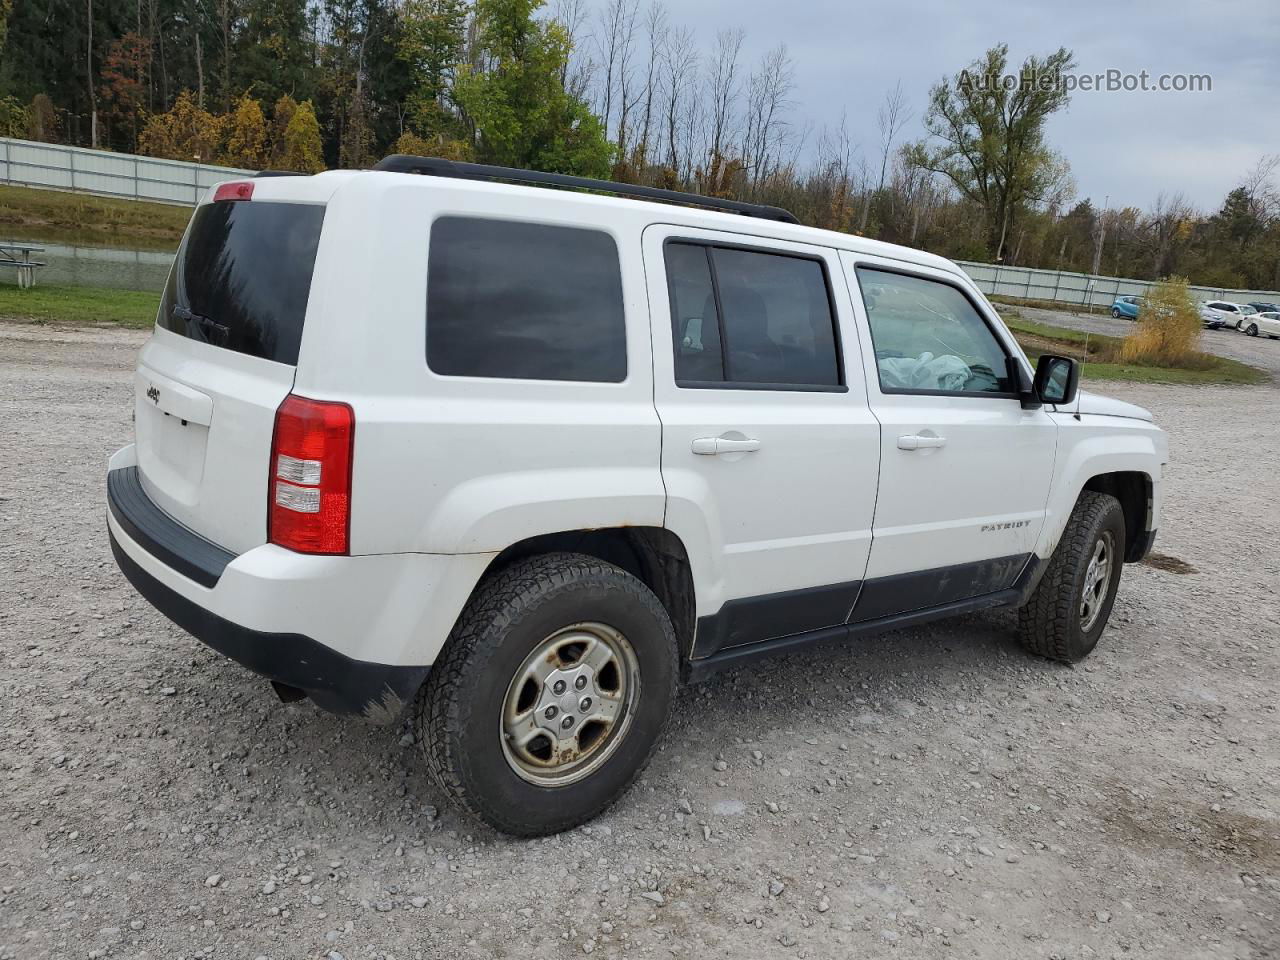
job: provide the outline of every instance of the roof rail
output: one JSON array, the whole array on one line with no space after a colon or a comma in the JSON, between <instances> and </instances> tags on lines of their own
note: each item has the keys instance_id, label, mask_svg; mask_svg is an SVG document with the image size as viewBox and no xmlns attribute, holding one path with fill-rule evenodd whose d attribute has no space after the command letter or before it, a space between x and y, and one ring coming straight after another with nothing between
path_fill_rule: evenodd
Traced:
<instances>
[{"instance_id":1,"label":"roof rail","mask_svg":"<svg viewBox=\"0 0 1280 960\"><path fill-rule=\"evenodd\" d=\"M374 165L373 170L485 181L503 181L515 183L593 190L630 198L665 202L701 207L794 224L800 223L792 213L780 207L738 201L646 186L552 173L399 154L388 156Z\"/></svg>"}]
</instances>

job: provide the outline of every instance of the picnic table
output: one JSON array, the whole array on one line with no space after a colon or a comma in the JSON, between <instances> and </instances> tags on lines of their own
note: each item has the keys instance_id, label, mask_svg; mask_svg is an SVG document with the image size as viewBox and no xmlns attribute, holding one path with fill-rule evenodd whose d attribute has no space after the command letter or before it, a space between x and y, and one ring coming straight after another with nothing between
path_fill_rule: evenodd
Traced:
<instances>
[{"instance_id":1,"label":"picnic table","mask_svg":"<svg viewBox=\"0 0 1280 960\"><path fill-rule=\"evenodd\" d=\"M36 269L45 265L44 261L32 260L32 253L44 252L44 247L20 243L0 241L0 266L12 266L17 268L18 288L25 289L34 286Z\"/></svg>"}]
</instances>

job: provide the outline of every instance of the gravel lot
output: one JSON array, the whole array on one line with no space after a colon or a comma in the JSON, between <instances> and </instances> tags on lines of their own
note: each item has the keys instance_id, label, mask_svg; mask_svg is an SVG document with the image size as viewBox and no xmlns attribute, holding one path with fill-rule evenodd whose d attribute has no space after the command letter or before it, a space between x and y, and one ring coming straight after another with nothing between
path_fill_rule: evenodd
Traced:
<instances>
[{"instance_id":1,"label":"gravel lot","mask_svg":"<svg viewBox=\"0 0 1280 960\"><path fill-rule=\"evenodd\" d=\"M976 617L774 661L686 692L661 751L640 784L592 827L540 842L512 842L459 819L429 785L406 727L374 728L275 700L268 686L174 628L129 589L109 558L103 515L103 469L107 455L130 439L130 376L141 333L0 325L0 795L0 957L315 958L802 957L1274 957L1280 955L1280 715L1277 711L1280 521L1274 484L1280 472L1280 389L1107 385L1106 391L1152 408L1172 437L1167 509L1157 549L1199 572L1128 567L1109 631L1092 659L1074 669L1032 660L1017 649L1007 614ZM1227 334L1236 349L1280 352L1280 343Z\"/></svg>"}]
</instances>

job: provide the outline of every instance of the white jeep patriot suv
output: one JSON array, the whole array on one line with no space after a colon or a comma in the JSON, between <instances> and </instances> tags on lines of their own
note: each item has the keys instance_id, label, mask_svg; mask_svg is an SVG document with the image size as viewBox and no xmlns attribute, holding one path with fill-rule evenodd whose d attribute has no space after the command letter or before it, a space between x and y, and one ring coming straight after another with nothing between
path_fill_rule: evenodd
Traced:
<instances>
[{"instance_id":1,"label":"white jeep patriot suv","mask_svg":"<svg viewBox=\"0 0 1280 960\"><path fill-rule=\"evenodd\" d=\"M279 695L386 723L411 704L427 766L443 791L473 815L510 834L539 835L580 824L617 799L652 755L680 682L755 658L990 607L1018 606L1021 640L1032 653L1071 662L1089 654L1108 621L1123 564L1143 558L1157 530L1167 440L1144 409L1078 392L1074 361L1044 356L1034 371L980 291L952 262L918 251L798 225L785 210L644 188L421 158L390 157L375 169L221 183L193 213L135 375L136 440L109 461L107 522L116 562L138 591L187 632L272 681Z\"/></svg>"}]
</instances>

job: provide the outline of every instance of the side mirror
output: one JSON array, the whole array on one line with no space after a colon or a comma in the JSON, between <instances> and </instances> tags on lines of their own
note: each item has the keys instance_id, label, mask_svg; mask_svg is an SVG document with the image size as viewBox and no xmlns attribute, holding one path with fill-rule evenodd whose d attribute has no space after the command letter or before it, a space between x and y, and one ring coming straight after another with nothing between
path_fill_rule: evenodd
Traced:
<instances>
[{"instance_id":1,"label":"side mirror","mask_svg":"<svg viewBox=\"0 0 1280 960\"><path fill-rule=\"evenodd\" d=\"M1028 375L1023 365L1016 357L1008 356L1006 360L1007 376L1024 410L1032 410L1040 408L1042 404L1032 380Z\"/></svg>"},{"instance_id":2,"label":"side mirror","mask_svg":"<svg viewBox=\"0 0 1280 960\"><path fill-rule=\"evenodd\" d=\"M1043 403L1058 405L1067 405L1075 400L1079 388L1080 368L1078 361L1067 357L1051 355L1042 355L1038 361L1034 383L1035 393Z\"/></svg>"}]
</instances>

